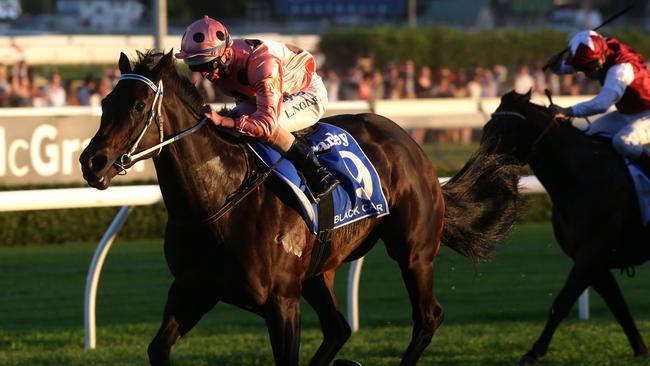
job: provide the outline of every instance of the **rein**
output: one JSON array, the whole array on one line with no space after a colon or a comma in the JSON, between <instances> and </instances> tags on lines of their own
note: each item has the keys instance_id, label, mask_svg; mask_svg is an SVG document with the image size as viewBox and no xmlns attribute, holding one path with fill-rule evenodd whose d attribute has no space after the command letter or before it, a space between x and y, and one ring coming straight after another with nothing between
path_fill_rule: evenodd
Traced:
<instances>
[{"instance_id":1,"label":"rein","mask_svg":"<svg viewBox=\"0 0 650 366\"><path fill-rule=\"evenodd\" d=\"M195 126L180 132L166 140L164 139L163 130L163 117L161 112L163 97L163 83L161 79L157 85L147 77L137 74L125 74L120 77L118 83L122 80L135 80L143 82L149 86L154 92L154 98L147 122L127 153L123 154L114 164L121 172L117 174L126 175L126 165L156 150L159 151L153 156L158 156L164 146L179 140L201 129L207 122L207 117L202 118ZM215 213L200 221L201 224L208 224L217 221L238 204L256 188L267 179L271 172L273 172L284 159L284 157L280 157L277 162L268 169L261 175L256 174L252 180L244 183L227 198L223 206ZM137 153L134 152L154 119L157 123L160 137L160 142L153 146Z\"/></svg>"}]
</instances>

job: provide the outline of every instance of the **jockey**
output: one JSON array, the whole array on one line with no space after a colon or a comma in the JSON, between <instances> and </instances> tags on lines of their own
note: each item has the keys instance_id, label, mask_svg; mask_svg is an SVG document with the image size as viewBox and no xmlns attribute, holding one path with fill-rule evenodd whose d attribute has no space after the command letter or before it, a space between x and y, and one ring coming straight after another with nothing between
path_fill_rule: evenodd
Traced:
<instances>
[{"instance_id":1,"label":"jockey","mask_svg":"<svg viewBox=\"0 0 650 366\"><path fill-rule=\"evenodd\" d=\"M183 35L180 52L174 56L184 61L192 71L197 72L212 82L225 94L235 98L234 118L223 116L207 105L205 115L216 125L234 129L241 134L266 141L285 156L305 176L307 184L316 201L335 188L339 182L328 170L319 163L314 151L291 133L315 124L322 116L328 101L326 89L320 77L316 74L314 57L308 52L297 47L273 41L246 39L231 39L228 31L222 23L207 16L189 25Z\"/></svg>"},{"instance_id":2,"label":"jockey","mask_svg":"<svg viewBox=\"0 0 650 366\"><path fill-rule=\"evenodd\" d=\"M613 38L606 38L594 31L583 31L574 36L569 43L569 56L563 62L560 55L555 55L547 63L553 72L560 74L572 73L578 71L584 72L588 78L599 81L602 87L598 95L589 101L576 104L568 108L552 105L548 108L557 120L567 117L585 117L605 112L614 104L617 110L604 115L592 123L586 133L592 135L606 133L611 136L614 149L625 157L637 162L648 172L650 171L650 152L643 146L650 141L650 71L645 66L643 56L628 46Z\"/></svg>"}]
</instances>

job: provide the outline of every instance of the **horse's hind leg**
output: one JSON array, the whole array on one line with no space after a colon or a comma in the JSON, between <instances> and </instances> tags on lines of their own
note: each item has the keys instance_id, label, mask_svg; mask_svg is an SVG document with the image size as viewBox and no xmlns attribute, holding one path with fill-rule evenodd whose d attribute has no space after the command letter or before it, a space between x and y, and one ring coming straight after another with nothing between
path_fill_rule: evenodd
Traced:
<instances>
[{"instance_id":1,"label":"horse's hind leg","mask_svg":"<svg viewBox=\"0 0 650 366\"><path fill-rule=\"evenodd\" d=\"M605 301L619 323L622 327L635 354L649 356L648 349L643 339L636 326L621 292L616 280L609 270L605 270L594 278L592 286Z\"/></svg>"},{"instance_id":2,"label":"horse's hind leg","mask_svg":"<svg viewBox=\"0 0 650 366\"><path fill-rule=\"evenodd\" d=\"M351 334L351 330L343 315L339 311L332 289L334 276L333 272L306 280L303 284L303 296L316 312L319 318L320 324L323 334L323 342L309 363L310 366L328 366L335 356L349 338Z\"/></svg>"},{"instance_id":3,"label":"horse's hind leg","mask_svg":"<svg viewBox=\"0 0 650 366\"><path fill-rule=\"evenodd\" d=\"M385 231L392 234L383 236L389 255L398 262L409 296L412 308L412 317L414 324L411 341L402 359L400 366L415 365L426 347L430 344L435 331L441 324L444 317L443 307L438 303L433 293L433 262L439 243L437 235L422 235L416 242L412 237L410 241L400 239L395 236L397 229Z\"/></svg>"},{"instance_id":4,"label":"horse's hind leg","mask_svg":"<svg viewBox=\"0 0 650 366\"><path fill-rule=\"evenodd\" d=\"M436 330L442 323L444 316L444 310L433 295L433 269L432 262L424 258L412 258L407 261L400 261L400 266L403 278L408 292L412 307L412 317L414 324L411 341L402 359L400 365L404 366L409 365L415 365L426 347L429 345Z\"/></svg>"},{"instance_id":5,"label":"horse's hind leg","mask_svg":"<svg viewBox=\"0 0 650 366\"><path fill-rule=\"evenodd\" d=\"M169 290L163 318L163 323L148 348L149 361L152 366L166 366L170 365L170 355L171 347L183 336L192 329L204 314L214 307L217 302L217 298L209 290L209 286L204 286L205 282L201 281L198 275L190 274L180 279L176 279L172 284Z\"/></svg>"}]
</instances>

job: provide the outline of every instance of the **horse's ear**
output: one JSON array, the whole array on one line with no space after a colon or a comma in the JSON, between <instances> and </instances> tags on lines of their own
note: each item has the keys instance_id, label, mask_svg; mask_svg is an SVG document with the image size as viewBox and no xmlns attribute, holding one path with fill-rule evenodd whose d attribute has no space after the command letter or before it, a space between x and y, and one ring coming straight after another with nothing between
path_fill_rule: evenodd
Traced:
<instances>
[{"instance_id":1,"label":"horse's ear","mask_svg":"<svg viewBox=\"0 0 650 366\"><path fill-rule=\"evenodd\" d=\"M512 89L510 91L501 96L501 102L511 101L512 100L518 96L520 95L514 91L516 90Z\"/></svg>"},{"instance_id":2,"label":"horse's ear","mask_svg":"<svg viewBox=\"0 0 650 366\"><path fill-rule=\"evenodd\" d=\"M174 65L173 49L167 53L162 56L157 64L152 70L152 75L155 75L156 77L160 77L161 73L165 70L166 70Z\"/></svg>"},{"instance_id":3,"label":"horse's ear","mask_svg":"<svg viewBox=\"0 0 650 366\"><path fill-rule=\"evenodd\" d=\"M136 50L136 53L139 59L139 60L143 60L145 58L145 54L140 51L141 50Z\"/></svg>"},{"instance_id":4,"label":"horse's ear","mask_svg":"<svg viewBox=\"0 0 650 366\"><path fill-rule=\"evenodd\" d=\"M131 65L131 64L127 56L122 52L121 51L120 56L118 63L119 69L121 73L121 74L125 74L130 73L132 72Z\"/></svg>"}]
</instances>

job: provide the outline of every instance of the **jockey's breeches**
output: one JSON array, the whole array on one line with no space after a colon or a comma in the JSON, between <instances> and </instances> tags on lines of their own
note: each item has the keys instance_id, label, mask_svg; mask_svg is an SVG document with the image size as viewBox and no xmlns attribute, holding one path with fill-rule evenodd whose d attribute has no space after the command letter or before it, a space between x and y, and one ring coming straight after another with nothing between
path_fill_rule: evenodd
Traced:
<instances>
[{"instance_id":1,"label":"jockey's breeches","mask_svg":"<svg viewBox=\"0 0 650 366\"><path fill-rule=\"evenodd\" d=\"M646 149L644 145L650 143L650 111L645 111L639 114L629 115L616 111L607 113L592 123L586 132L589 135L605 134L611 136L614 149L621 154L631 159L637 159Z\"/></svg>"}]
</instances>

